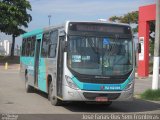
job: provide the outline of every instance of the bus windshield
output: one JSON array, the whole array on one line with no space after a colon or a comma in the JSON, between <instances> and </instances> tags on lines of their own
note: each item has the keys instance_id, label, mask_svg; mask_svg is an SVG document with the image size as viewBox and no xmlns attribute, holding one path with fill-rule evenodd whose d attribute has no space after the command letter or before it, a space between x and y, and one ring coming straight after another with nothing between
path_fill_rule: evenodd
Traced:
<instances>
[{"instance_id":1,"label":"bus windshield","mask_svg":"<svg viewBox=\"0 0 160 120\"><path fill-rule=\"evenodd\" d=\"M71 35L73 36L69 36L68 45L68 58L67 56L68 62L68 67L75 72L79 73L80 74L91 75L110 76L120 75L124 75L130 72L133 68L132 48L132 40L130 39L105 37L89 36L77 36Z\"/></svg>"}]
</instances>

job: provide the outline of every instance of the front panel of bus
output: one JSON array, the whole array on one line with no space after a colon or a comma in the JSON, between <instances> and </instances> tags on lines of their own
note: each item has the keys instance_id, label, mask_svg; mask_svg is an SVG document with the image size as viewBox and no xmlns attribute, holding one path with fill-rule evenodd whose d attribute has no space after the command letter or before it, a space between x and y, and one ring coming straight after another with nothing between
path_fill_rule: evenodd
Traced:
<instances>
[{"instance_id":1,"label":"front panel of bus","mask_svg":"<svg viewBox=\"0 0 160 120\"><path fill-rule=\"evenodd\" d=\"M133 47L133 42L132 38L131 29L128 25L124 25L101 23L69 22L66 27L67 31L66 42L67 40L67 49L64 55L64 77L63 100L67 100L90 101L101 100L100 98L107 98L104 100L128 100L132 99L133 94L134 82L134 70Z\"/></svg>"}]
</instances>

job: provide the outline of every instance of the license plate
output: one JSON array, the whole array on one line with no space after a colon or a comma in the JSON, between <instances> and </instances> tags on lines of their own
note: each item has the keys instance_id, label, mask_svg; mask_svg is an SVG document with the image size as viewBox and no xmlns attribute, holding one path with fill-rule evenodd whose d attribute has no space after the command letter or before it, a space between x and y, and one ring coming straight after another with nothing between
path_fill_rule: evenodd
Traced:
<instances>
[{"instance_id":1,"label":"license plate","mask_svg":"<svg viewBox=\"0 0 160 120\"><path fill-rule=\"evenodd\" d=\"M96 97L95 101L96 100L98 102L105 102L109 101L107 97Z\"/></svg>"}]
</instances>

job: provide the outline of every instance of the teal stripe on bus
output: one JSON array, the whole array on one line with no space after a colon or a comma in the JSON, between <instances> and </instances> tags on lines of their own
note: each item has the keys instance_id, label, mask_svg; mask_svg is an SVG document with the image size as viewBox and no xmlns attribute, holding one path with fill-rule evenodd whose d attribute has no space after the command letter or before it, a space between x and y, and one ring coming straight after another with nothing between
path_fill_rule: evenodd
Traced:
<instances>
[{"instance_id":1,"label":"teal stripe on bus","mask_svg":"<svg viewBox=\"0 0 160 120\"><path fill-rule=\"evenodd\" d=\"M91 90L98 91L103 91L101 90L110 91L121 91L125 89L127 85L131 82L131 78L129 77L124 83L118 84L102 84L88 83L84 83L79 81L76 77L72 77L73 82L78 86L78 88L82 89L83 90L89 90L93 91Z\"/></svg>"},{"instance_id":2,"label":"teal stripe on bus","mask_svg":"<svg viewBox=\"0 0 160 120\"><path fill-rule=\"evenodd\" d=\"M33 66L34 66L34 57L29 57L21 56L20 59L21 63L28 66L28 65Z\"/></svg>"},{"instance_id":3,"label":"teal stripe on bus","mask_svg":"<svg viewBox=\"0 0 160 120\"><path fill-rule=\"evenodd\" d=\"M43 32L43 29L36 29L38 30L34 30L30 32L28 32L22 35L22 38L30 37L31 36L39 34Z\"/></svg>"},{"instance_id":4,"label":"teal stripe on bus","mask_svg":"<svg viewBox=\"0 0 160 120\"><path fill-rule=\"evenodd\" d=\"M40 72L39 70L40 73L38 75L38 88L43 91L46 92L47 92L47 90L46 85L47 87L46 82L46 67L45 58L40 58L39 68Z\"/></svg>"}]
</instances>

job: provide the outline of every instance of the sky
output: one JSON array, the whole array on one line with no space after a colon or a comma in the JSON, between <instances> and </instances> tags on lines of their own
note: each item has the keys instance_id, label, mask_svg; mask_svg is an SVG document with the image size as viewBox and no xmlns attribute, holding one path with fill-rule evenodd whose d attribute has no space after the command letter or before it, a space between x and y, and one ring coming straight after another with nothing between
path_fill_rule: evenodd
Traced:
<instances>
[{"instance_id":1,"label":"sky","mask_svg":"<svg viewBox=\"0 0 160 120\"><path fill-rule=\"evenodd\" d=\"M107 19L107 20L112 16L121 16L128 13L128 12L137 11L140 5L141 6L152 4L155 4L155 0L29 0L30 3L32 7L32 11L28 11L31 15L33 20L29 23L29 27L25 30L27 31L31 31L35 29L41 28L49 26L49 20L48 15L51 15L51 25L55 25L63 23L68 20L72 20L89 21L96 21L99 19ZM10 36L0 33L0 40L2 40L6 39L11 40L11 36ZM16 40L16 45L21 45L21 37L17 37Z\"/></svg>"}]
</instances>

